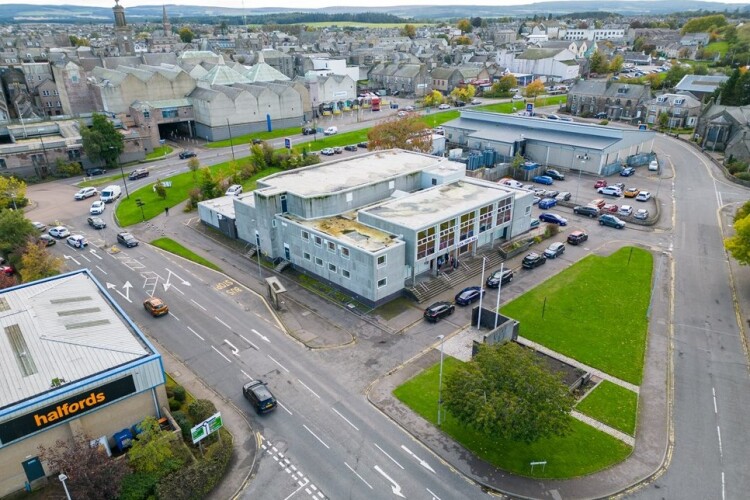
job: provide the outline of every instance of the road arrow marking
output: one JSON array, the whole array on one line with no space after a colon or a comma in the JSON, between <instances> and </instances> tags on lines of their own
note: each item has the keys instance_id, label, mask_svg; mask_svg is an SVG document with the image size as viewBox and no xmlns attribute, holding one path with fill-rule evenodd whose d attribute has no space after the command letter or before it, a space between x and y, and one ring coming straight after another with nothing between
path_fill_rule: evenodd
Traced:
<instances>
[{"instance_id":1,"label":"road arrow marking","mask_svg":"<svg viewBox=\"0 0 750 500\"><path fill-rule=\"evenodd\" d=\"M423 460L418 457L404 445L401 445L401 448L409 454L420 463L421 467L422 466L433 473L435 473L434 469L424 460Z\"/></svg>"},{"instance_id":2,"label":"road arrow marking","mask_svg":"<svg viewBox=\"0 0 750 500\"><path fill-rule=\"evenodd\" d=\"M260 333L256 330L255 329L251 329L251 331L260 337L260 338L268 343L270 343L270 340L265 336Z\"/></svg>"},{"instance_id":3,"label":"road arrow marking","mask_svg":"<svg viewBox=\"0 0 750 500\"><path fill-rule=\"evenodd\" d=\"M239 349L226 339L224 339L224 342L229 345L232 350L232 354L238 357L239 357Z\"/></svg>"},{"instance_id":4,"label":"road arrow marking","mask_svg":"<svg viewBox=\"0 0 750 500\"><path fill-rule=\"evenodd\" d=\"M80 266L81 265L79 261L78 261L73 257L68 255L64 255L64 258L68 260L72 260L74 262L78 265Z\"/></svg>"},{"instance_id":5,"label":"road arrow marking","mask_svg":"<svg viewBox=\"0 0 750 500\"><path fill-rule=\"evenodd\" d=\"M132 286L129 281L128 282L127 280L123 286L124 290L125 288L126 298L129 302L130 301L129 296L129 291Z\"/></svg>"},{"instance_id":6,"label":"road arrow marking","mask_svg":"<svg viewBox=\"0 0 750 500\"><path fill-rule=\"evenodd\" d=\"M373 467L378 472L384 477L391 483L392 491L395 495L404 498L406 497L401 493L401 486L397 483L391 478L377 465Z\"/></svg>"},{"instance_id":7,"label":"road arrow marking","mask_svg":"<svg viewBox=\"0 0 750 500\"><path fill-rule=\"evenodd\" d=\"M180 281L181 279L181 284L187 286L191 286L189 282L185 280L180 277L175 273L168 269L166 269L168 272L168 276L167 281L168 283L172 275L176 276Z\"/></svg>"},{"instance_id":8,"label":"road arrow marking","mask_svg":"<svg viewBox=\"0 0 750 500\"><path fill-rule=\"evenodd\" d=\"M132 303L132 302L128 295L123 294L123 293L118 290L117 291L117 286L111 283L107 282L105 287L109 290L112 290L129 302ZM129 292L129 287L131 286L128 281L127 283L126 281L126 292Z\"/></svg>"},{"instance_id":9,"label":"road arrow marking","mask_svg":"<svg viewBox=\"0 0 750 500\"><path fill-rule=\"evenodd\" d=\"M90 253L94 256L100 260L104 260L103 259L100 255L97 254L95 249L90 249Z\"/></svg>"},{"instance_id":10,"label":"road arrow marking","mask_svg":"<svg viewBox=\"0 0 750 500\"><path fill-rule=\"evenodd\" d=\"M259 347L254 344L254 343L250 341L242 335L241 334L237 334L238 336L244 340L251 346L256 350L259 350Z\"/></svg>"}]
</instances>

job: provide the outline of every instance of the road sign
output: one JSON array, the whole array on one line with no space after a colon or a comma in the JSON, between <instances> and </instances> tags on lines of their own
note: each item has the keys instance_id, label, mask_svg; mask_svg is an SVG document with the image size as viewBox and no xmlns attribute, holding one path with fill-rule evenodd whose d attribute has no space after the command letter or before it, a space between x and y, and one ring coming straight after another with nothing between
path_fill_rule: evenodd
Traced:
<instances>
[{"instance_id":1,"label":"road sign","mask_svg":"<svg viewBox=\"0 0 750 500\"><path fill-rule=\"evenodd\" d=\"M291 150L292 147L291 140L290 138L284 138L284 145L287 149Z\"/></svg>"},{"instance_id":2,"label":"road sign","mask_svg":"<svg viewBox=\"0 0 750 500\"><path fill-rule=\"evenodd\" d=\"M533 103L527 103L526 106L526 111L531 117L533 114L533 110L534 106Z\"/></svg>"},{"instance_id":3,"label":"road sign","mask_svg":"<svg viewBox=\"0 0 750 500\"><path fill-rule=\"evenodd\" d=\"M197 443L211 434L219 430L223 425L223 421L220 412L218 412L202 422L191 428L191 436L193 444Z\"/></svg>"}]
</instances>

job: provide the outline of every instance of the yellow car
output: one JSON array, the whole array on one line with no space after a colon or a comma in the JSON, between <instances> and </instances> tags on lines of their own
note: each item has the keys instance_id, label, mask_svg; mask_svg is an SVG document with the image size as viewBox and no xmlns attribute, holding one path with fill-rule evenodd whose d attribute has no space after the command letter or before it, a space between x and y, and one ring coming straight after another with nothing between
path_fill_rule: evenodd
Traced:
<instances>
[{"instance_id":1,"label":"yellow car","mask_svg":"<svg viewBox=\"0 0 750 500\"><path fill-rule=\"evenodd\" d=\"M148 298L150 299L145 300L143 304L146 311L150 313L154 317L162 316L168 313L169 311L168 307L165 302L160 299L155 297Z\"/></svg>"},{"instance_id":2,"label":"yellow car","mask_svg":"<svg viewBox=\"0 0 750 500\"><path fill-rule=\"evenodd\" d=\"M634 198L638 195L640 191L638 188L630 187L624 191L624 197L633 198Z\"/></svg>"}]
</instances>

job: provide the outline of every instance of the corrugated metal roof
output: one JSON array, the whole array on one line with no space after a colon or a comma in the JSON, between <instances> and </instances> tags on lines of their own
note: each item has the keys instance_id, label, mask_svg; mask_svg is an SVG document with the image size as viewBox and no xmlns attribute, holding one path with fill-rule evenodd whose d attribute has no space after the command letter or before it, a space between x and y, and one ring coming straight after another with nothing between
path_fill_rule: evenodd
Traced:
<instances>
[{"instance_id":1,"label":"corrugated metal roof","mask_svg":"<svg viewBox=\"0 0 750 500\"><path fill-rule=\"evenodd\" d=\"M93 375L152 354L150 350L108 301L102 291L87 273L81 272L5 291L0 291L0 299L7 303L7 310L0 311L0 409L51 390L52 379L61 379L68 383L79 381Z\"/></svg>"}]
</instances>

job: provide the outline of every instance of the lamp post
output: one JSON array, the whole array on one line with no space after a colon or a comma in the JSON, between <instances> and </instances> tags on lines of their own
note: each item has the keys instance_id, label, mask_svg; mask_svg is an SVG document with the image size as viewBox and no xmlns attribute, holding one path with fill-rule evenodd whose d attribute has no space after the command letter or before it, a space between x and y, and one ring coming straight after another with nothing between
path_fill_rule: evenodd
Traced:
<instances>
[{"instance_id":1,"label":"lamp post","mask_svg":"<svg viewBox=\"0 0 750 500\"><path fill-rule=\"evenodd\" d=\"M255 234L256 238L257 258L259 270L259 278L263 279L262 278L261 255L260 235L257 229L256 230ZM257 221L254 219L252 219L252 222L256 224L256 228L257 226Z\"/></svg>"},{"instance_id":2,"label":"lamp post","mask_svg":"<svg viewBox=\"0 0 750 500\"><path fill-rule=\"evenodd\" d=\"M439 377L438 400L438 410L437 425L440 426L442 422L441 418L442 396L442 378L443 370L444 348L443 350L444 342L444 335L438 335L436 338L440 339L441 342L440 347L440 362Z\"/></svg>"},{"instance_id":3,"label":"lamp post","mask_svg":"<svg viewBox=\"0 0 750 500\"><path fill-rule=\"evenodd\" d=\"M482 257L482 269L480 281L480 292L479 305L477 323L477 329L481 328L481 320L482 308L483 296L484 288L483 290L484 282L484 277L486 261L486 257Z\"/></svg>"},{"instance_id":4,"label":"lamp post","mask_svg":"<svg viewBox=\"0 0 750 500\"><path fill-rule=\"evenodd\" d=\"M115 160L121 171L121 174L126 193L126 198L129 199L129 192L124 173L124 170L120 161L119 160L119 151ZM117 150L117 148L113 146L110 146L109 149L112 150Z\"/></svg>"},{"instance_id":5,"label":"lamp post","mask_svg":"<svg viewBox=\"0 0 750 500\"><path fill-rule=\"evenodd\" d=\"M230 141L230 145L233 161L235 161L235 153L233 147L233 141L231 127L228 117L226 120L228 128L229 137Z\"/></svg>"},{"instance_id":6,"label":"lamp post","mask_svg":"<svg viewBox=\"0 0 750 500\"><path fill-rule=\"evenodd\" d=\"M66 480L69 478L63 473L60 473L58 477L64 488L67 499L67 500L71 500L71 497L66 484Z\"/></svg>"}]
</instances>

